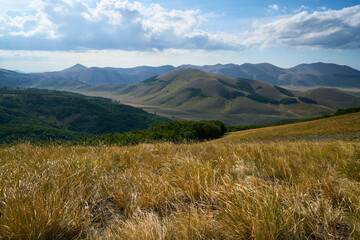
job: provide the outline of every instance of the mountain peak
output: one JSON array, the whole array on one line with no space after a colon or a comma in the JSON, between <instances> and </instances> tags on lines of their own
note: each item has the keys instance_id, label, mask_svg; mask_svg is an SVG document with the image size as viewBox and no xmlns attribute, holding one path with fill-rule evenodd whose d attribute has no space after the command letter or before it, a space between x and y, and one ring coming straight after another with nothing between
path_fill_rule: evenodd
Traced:
<instances>
[{"instance_id":1,"label":"mountain peak","mask_svg":"<svg viewBox=\"0 0 360 240\"><path fill-rule=\"evenodd\" d=\"M76 64L69 68L62 70L65 71L78 71L87 69L87 67L85 67L85 66L78 63L79 64Z\"/></svg>"}]
</instances>

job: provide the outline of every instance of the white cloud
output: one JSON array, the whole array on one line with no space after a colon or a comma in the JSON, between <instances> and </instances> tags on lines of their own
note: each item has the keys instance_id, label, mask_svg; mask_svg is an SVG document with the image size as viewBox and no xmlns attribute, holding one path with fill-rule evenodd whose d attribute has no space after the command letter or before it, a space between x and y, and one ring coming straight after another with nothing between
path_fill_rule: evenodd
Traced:
<instances>
[{"instance_id":1,"label":"white cloud","mask_svg":"<svg viewBox=\"0 0 360 240\"><path fill-rule=\"evenodd\" d=\"M322 7L318 7L318 10L325 11L329 9L325 6L320 6Z\"/></svg>"},{"instance_id":2,"label":"white cloud","mask_svg":"<svg viewBox=\"0 0 360 240\"><path fill-rule=\"evenodd\" d=\"M268 6L269 8L269 9L277 11L279 10L279 6L277 4L273 4Z\"/></svg>"},{"instance_id":3,"label":"white cloud","mask_svg":"<svg viewBox=\"0 0 360 240\"><path fill-rule=\"evenodd\" d=\"M234 35L212 33L201 30L201 25L205 19L200 10L168 10L157 4L145 5L141 2L125 0L102 0L90 5L86 1L72 0L55 1L51 0L33 0L29 6L37 12L30 14L24 14L15 17L5 16L5 29L0 29L0 45L2 49L45 50L113 49L133 50L178 48L183 49L238 49L242 47L239 40L234 41Z\"/></svg>"},{"instance_id":4,"label":"white cloud","mask_svg":"<svg viewBox=\"0 0 360 240\"><path fill-rule=\"evenodd\" d=\"M202 29L203 23L210 20L198 9L185 10L167 9L158 4L147 4L148 1L112 0L34 0L27 5L32 9L20 13L12 14L0 14L0 49L9 50L47 50L51 51L72 50L89 50L116 49L128 51L148 51L172 49L235 50L241 50L247 47L259 46L263 47L280 46L340 49L347 48L360 48L360 5L339 10L329 10L317 11L310 13L302 10L307 9L303 5L296 15L279 15L254 22L252 31L234 33L218 32L210 32ZM278 14L282 11L277 4L271 4L268 9Z\"/></svg>"},{"instance_id":5,"label":"white cloud","mask_svg":"<svg viewBox=\"0 0 360 240\"><path fill-rule=\"evenodd\" d=\"M278 4L271 4L273 5L269 5L268 8L265 9L265 10L268 14L272 15L278 12L279 11L279 7Z\"/></svg>"},{"instance_id":6,"label":"white cloud","mask_svg":"<svg viewBox=\"0 0 360 240\"><path fill-rule=\"evenodd\" d=\"M326 11L309 13L305 11L289 17L284 17L269 23L258 25L247 40L243 43L247 46L259 45L263 47L276 46L287 46L300 47L323 48L337 49L352 48L360 48L360 5L351 7L342 9L343 10L330 10Z\"/></svg>"},{"instance_id":7,"label":"white cloud","mask_svg":"<svg viewBox=\"0 0 360 240\"><path fill-rule=\"evenodd\" d=\"M301 5L299 8L294 10L295 13L298 13L305 10L309 9L310 8L304 5Z\"/></svg>"}]
</instances>

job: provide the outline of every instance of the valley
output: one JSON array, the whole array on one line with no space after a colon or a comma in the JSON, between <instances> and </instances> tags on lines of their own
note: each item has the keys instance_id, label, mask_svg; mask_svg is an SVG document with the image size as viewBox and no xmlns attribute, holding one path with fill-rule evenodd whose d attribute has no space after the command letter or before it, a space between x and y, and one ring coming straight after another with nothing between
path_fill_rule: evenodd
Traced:
<instances>
[{"instance_id":1,"label":"valley","mask_svg":"<svg viewBox=\"0 0 360 240\"><path fill-rule=\"evenodd\" d=\"M62 71L31 74L25 74L7 70L0 70L0 84L4 86L41 88L74 92L92 96L99 96L111 98L122 103L142 108L151 113L175 120L220 120L229 125L243 125L260 124L289 119L297 119L313 117L333 113L339 108L355 107L360 105L359 84L360 72L346 66L322 63L304 64L288 69L283 69L267 63L260 64L224 64L199 66L191 65L151 67L145 66L130 68L102 68L94 67L88 68L79 64Z\"/></svg>"}]
</instances>

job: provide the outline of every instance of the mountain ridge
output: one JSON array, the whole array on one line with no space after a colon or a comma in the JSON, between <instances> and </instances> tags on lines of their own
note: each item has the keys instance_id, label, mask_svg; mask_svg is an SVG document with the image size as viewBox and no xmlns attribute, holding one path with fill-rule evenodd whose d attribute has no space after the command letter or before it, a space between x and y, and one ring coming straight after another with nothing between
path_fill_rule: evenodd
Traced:
<instances>
[{"instance_id":1,"label":"mountain ridge","mask_svg":"<svg viewBox=\"0 0 360 240\"><path fill-rule=\"evenodd\" d=\"M256 64L246 63L239 65L231 63L227 64L203 65L204 66L185 64L175 67L171 65L167 65L155 67L145 66L141 66L130 68L122 68L104 67L106 68L92 67L88 68L80 64L75 65L62 71L41 73L31 74L35 76L49 78L59 78L78 81L87 84L95 85L112 84L134 84L145 80L150 77L163 74L171 71L189 68L196 69L216 74L234 78L244 78L262 81L282 86L293 87L333 87L356 88L360 88L360 71L345 65L339 65L332 63L328 63L316 62L318 63L300 64L291 68L281 68L269 63L258 63Z\"/></svg>"}]
</instances>

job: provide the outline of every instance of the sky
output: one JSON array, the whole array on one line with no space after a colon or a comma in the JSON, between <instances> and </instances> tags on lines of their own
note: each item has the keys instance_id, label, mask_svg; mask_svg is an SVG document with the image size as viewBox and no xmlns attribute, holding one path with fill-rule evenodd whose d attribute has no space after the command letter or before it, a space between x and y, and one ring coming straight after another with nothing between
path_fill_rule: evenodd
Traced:
<instances>
[{"instance_id":1,"label":"sky","mask_svg":"<svg viewBox=\"0 0 360 240\"><path fill-rule=\"evenodd\" d=\"M283 68L289 68L302 63L324 62L345 65L360 70L360 0L250 0L136 0L0 0L0 68L30 72L58 71L79 63L89 67L132 67L144 65L152 66L189 64L202 65L234 63L238 64L267 62Z\"/></svg>"}]
</instances>

